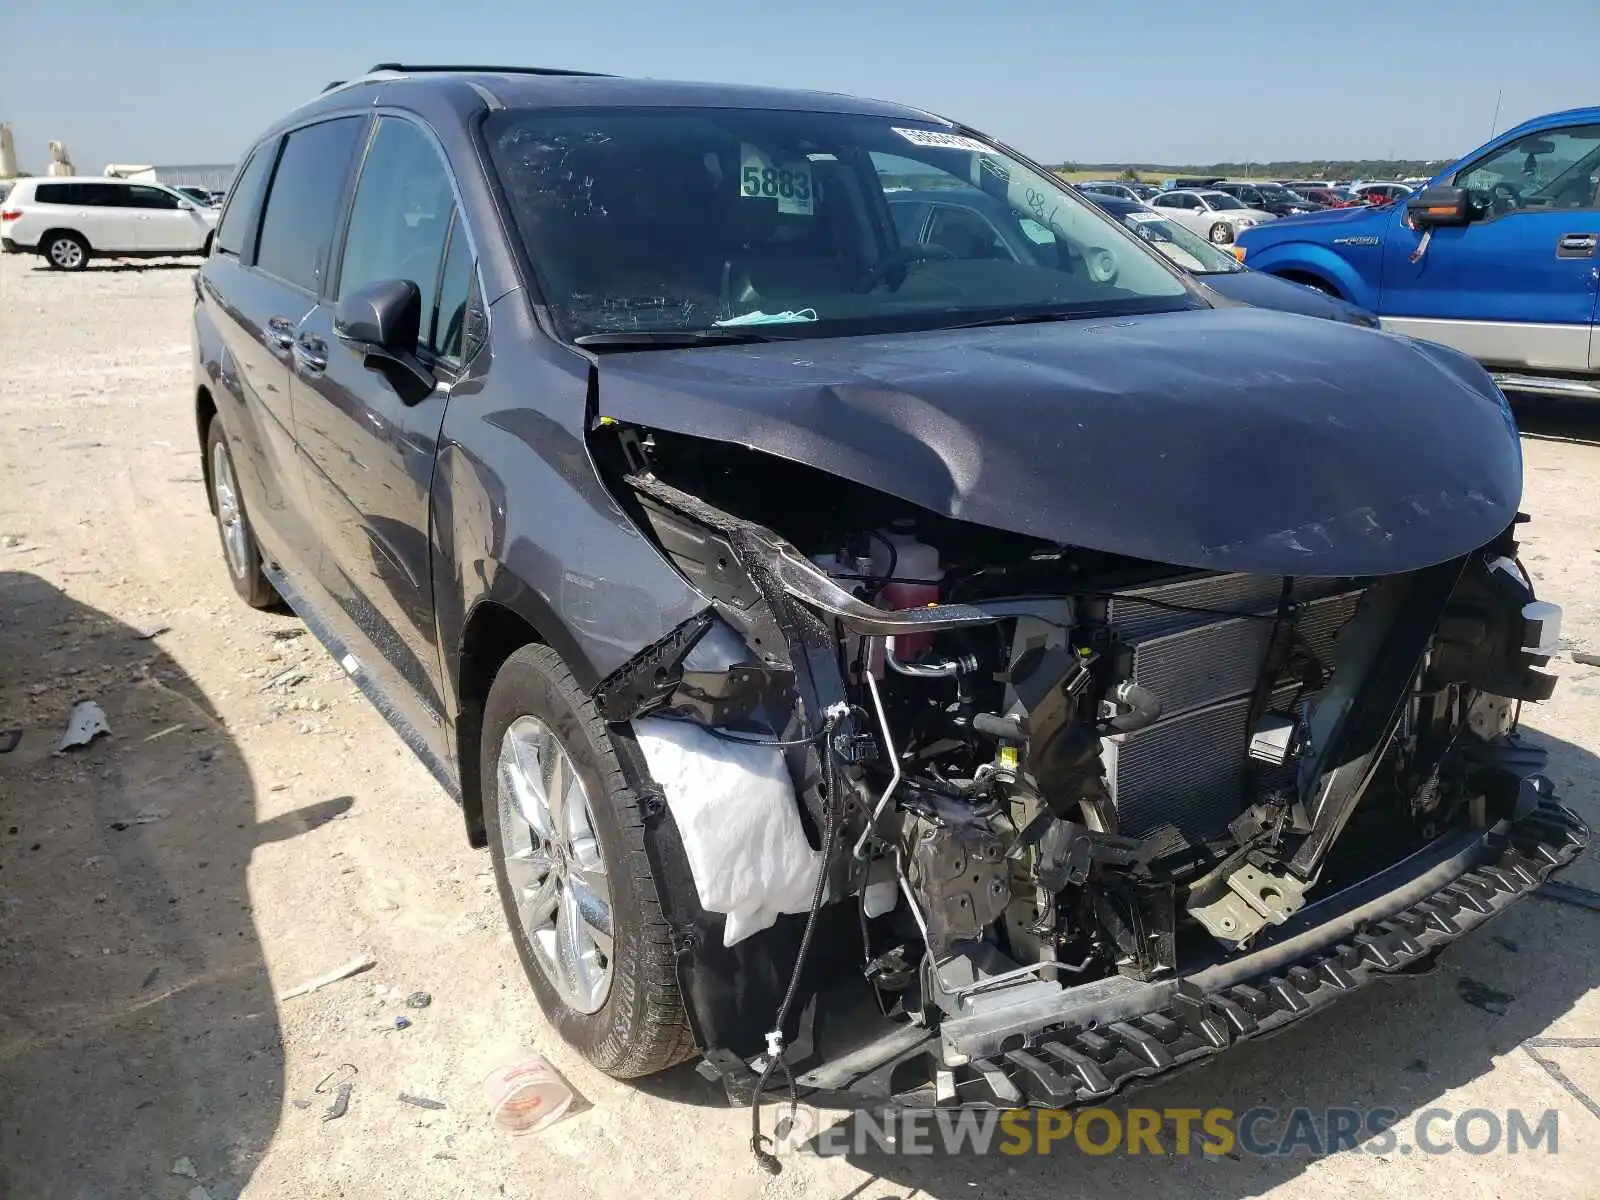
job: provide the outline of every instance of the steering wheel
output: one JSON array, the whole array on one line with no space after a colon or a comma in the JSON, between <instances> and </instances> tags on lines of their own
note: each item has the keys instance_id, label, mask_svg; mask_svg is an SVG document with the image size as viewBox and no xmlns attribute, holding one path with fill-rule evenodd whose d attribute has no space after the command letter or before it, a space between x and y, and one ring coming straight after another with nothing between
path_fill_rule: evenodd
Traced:
<instances>
[{"instance_id":1,"label":"steering wheel","mask_svg":"<svg viewBox=\"0 0 1600 1200\"><path fill-rule=\"evenodd\" d=\"M1494 211L1498 214L1512 211L1522 206L1522 193L1516 186L1508 182L1503 181L1493 184L1490 190L1490 202Z\"/></svg>"},{"instance_id":2,"label":"steering wheel","mask_svg":"<svg viewBox=\"0 0 1600 1200\"><path fill-rule=\"evenodd\" d=\"M888 283L890 291L897 291L904 282L908 268L913 262L955 260L955 254L946 247L932 243L921 243L916 245L900 247L898 253L881 258L863 271L856 285L856 291L862 293L870 292L880 283Z\"/></svg>"}]
</instances>

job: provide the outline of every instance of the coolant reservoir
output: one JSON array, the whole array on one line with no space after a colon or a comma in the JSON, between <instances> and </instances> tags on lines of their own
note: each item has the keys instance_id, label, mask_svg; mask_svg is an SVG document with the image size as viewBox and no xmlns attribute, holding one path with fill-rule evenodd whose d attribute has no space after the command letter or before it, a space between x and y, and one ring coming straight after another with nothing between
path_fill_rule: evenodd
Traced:
<instances>
[{"instance_id":1,"label":"coolant reservoir","mask_svg":"<svg viewBox=\"0 0 1600 1200\"><path fill-rule=\"evenodd\" d=\"M884 535L895 548L894 575L896 579L920 582L889 582L881 592L879 603L891 611L925 607L939 602L939 580L941 576L939 553L935 547L919 541L907 523L896 522ZM934 634L929 633L896 636L896 658L908 661L917 659L932 646ZM890 565L887 550L880 546L875 548L873 569L888 572Z\"/></svg>"}]
</instances>

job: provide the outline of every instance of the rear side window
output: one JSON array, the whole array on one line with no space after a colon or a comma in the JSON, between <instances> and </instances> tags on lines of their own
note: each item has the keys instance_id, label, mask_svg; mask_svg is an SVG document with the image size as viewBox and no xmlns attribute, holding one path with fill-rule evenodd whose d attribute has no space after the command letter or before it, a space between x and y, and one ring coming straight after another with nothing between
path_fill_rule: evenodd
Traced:
<instances>
[{"instance_id":1,"label":"rear side window","mask_svg":"<svg viewBox=\"0 0 1600 1200\"><path fill-rule=\"evenodd\" d=\"M401 118L387 117L381 119L363 166L352 211L339 281L339 295L344 296L375 282L397 279L414 281L421 293L421 336L426 343L437 301L439 272L454 208L454 198L445 164L427 136L416 126Z\"/></svg>"},{"instance_id":2,"label":"rear side window","mask_svg":"<svg viewBox=\"0 0 1600 1200\"><path fill-rule=\"evenodd\" d=\"M132 208L156 210L175 210L178 206L178 197L162 188L140 185L130 185L125 188L125 195L121 203Z\"/></svg>"},{"instance_id":3,"label":"rear side window","mask_svg":"<svg viewBox=\"0 0 1600 1200\"><path fill-rule=\"evenodd\" d=\"M77 202L72 196L74 189L73 185L65 184L38 184L35 191L35 198L37 202L51 204L72 204Z\"/></svg>"},{"instance_id":4,"label":"rear side window","mask_svg":"<svg viewBox=\"0 0 1600 1200\"><path fill-rule=\"evenodd\" d=\"M239 173L231 187L225 210L215 236L215 249L220 252L236 255L242 254L244 242L259 210L264 182L276 157L277 144L276 140L256 150Z\"/></svg>"},{"instance_id":5,"label":"rear side window","mask_svg":"<svg viewBox=\"0 0 1600 1200\"><path fill-rule=\"evenodd\" d=\"M257 266L276 277L320 295L333 233L339 216L355 150L365 124L365 117L345 117L323 122L289 134L265 203L256 258Z\"/></svg>"}]
</instances>

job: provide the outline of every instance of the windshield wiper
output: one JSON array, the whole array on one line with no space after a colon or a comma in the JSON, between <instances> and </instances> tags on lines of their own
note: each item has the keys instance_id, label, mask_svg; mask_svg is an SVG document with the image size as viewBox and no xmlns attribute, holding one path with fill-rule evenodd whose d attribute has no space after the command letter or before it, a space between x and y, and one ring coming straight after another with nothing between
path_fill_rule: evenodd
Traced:
<instances>
[{"instance_id":1,"label":"windshield wiper","mask_svg":"<svg viewBox=\"0 0 1600 1200\"><path fill-rule=\"evenodd\" d=\"M942 327L954 329L978 328L996 326L1056 322L1110 315L1115 315L1107 312L1086 311L1069 313L1059 312L1031 313L1019 313L1007 314L987 319Z\"/></svg>"},{"instance_id":2,"label":"windshield wiper","mask_svg":"<svg viewBox=\"0 0 1600 1200\"><path fill-rule=\"evenodd\" d=\"M705 328L707 329L602 331L579 336L574 339L574 344L581 347L598 349L613 348L667 348L693 346L707 344L742 344L761 343L782 340L769 334L756 332L748 328Z\"/></svg>"}]
</instances>

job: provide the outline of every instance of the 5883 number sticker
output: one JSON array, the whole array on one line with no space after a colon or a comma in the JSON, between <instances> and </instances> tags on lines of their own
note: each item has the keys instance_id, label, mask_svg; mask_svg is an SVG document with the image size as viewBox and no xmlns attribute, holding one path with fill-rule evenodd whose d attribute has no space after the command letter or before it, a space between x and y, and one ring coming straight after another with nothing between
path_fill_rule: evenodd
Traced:
<instances>
[{"instance_id":1,"label":"5883 number sticker","mask_svg":"<svg viewBox=\"0 0 1600 1200\"><path fill-rule=\"evenodd\" d=\"M805 160L776 164L758 147L746 143L742 148L740 184L740 193L743 198L776 200L778 211L785 214L811 216L814 212L814 183L811 164Z\"/></svg>"}]
</instances>

